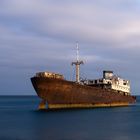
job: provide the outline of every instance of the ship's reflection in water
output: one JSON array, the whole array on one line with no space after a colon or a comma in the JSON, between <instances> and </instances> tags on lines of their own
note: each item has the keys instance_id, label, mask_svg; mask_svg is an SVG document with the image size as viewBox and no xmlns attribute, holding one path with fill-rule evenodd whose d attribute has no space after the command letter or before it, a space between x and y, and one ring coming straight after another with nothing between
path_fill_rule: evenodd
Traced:
<instances>
[{"instance_id":1,"label":"ship's reflection in water","mask_svg":"<svg viewBox=\"0 0 140 140\"><path fill-rule=\"evenodd\" d=\"M139 119L140 113L140 105L138 100L137 105L127 107L109 108L85 109L53 110L37 111L36 108L37 103L39 103L38 97L1 97L0 100L0 140L32 140L30 139L37 140L79 140L77 139L84 140L89 140L93 139L98 140L138 140L140 137L139 129L140 131L140 123Z\"/></svg>"}]
</instances>

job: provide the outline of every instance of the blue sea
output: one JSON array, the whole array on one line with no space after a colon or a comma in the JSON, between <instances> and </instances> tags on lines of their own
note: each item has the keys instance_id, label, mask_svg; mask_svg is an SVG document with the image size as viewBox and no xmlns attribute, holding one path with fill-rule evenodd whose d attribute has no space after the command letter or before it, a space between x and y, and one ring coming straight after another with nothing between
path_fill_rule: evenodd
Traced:
<instances>
[{"instance_id":1,"label":"blue sea","mask_svg":"<svg viewBox=\"0 0 140 140\"><path fill-rule=\"evenodd\" d=\"M137 104L127 107L102 108L90 109L75 109L55 110L51 111L51 110L40 111L37 109L40 99L36 96L0 96L0 140L139 140L140 138L140 97L137 97Z\"/></svg>"}]
</instances>

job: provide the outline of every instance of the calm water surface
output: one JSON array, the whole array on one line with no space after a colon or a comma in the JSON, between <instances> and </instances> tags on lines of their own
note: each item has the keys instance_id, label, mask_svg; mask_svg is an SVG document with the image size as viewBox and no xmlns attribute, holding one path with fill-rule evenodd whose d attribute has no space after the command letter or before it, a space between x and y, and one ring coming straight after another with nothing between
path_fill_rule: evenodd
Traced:
<instances>
[{"instance_id":1,"label":"calm water surface","mask_svg":"<svg viewBox=\"0 0 140 140\"><path fill-rule=\"evenodd\" d=\"M0 96L0 140L139 140L140 138L140 97L138 97L138 101L135 105L127 107L109 108L87 109L83 109L48 111L37 111L37 107L40 101L38 97L34 96Z\"/></svg>"}]
</instances>

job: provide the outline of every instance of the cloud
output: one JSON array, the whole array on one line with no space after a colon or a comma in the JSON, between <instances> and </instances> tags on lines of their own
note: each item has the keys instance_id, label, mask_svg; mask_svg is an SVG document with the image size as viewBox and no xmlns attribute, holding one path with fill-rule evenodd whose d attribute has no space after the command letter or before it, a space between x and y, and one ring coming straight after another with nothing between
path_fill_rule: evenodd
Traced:
<instances>
[{"instance_id":1,"label":"cloud","mask_svg":"<svg viewBox=\"0 0 140 140\"><path fill-rule=\"evenodd\" d=\"M28 33L45 36L49 36L53 38L66 39L71 41L76 39L81 41L92 42L97 41L107 43L121 43L128 40L132 35L137 36L140 34L140 30L137 30L140 20L139 20L137 11L131 12L131 7L133 11L133 8L138 6L134 4L138 1L131 2L133 1L123 1L125 0L114 2L116 1L110 1L104 2L100 1L90 2L92 1L87 2L83 1L82 2L78 1L77 2L73 1L60 1L60 3L52 1L40 1L34 0L26 1L28 0L23 1L11 0L10 2L6 0L5 4L6 8L2 8L1 12L6 18L12 17L16 23L12 23L12 25L16 24L17 28L19 23L20 27L22 25L21 30L24 30L25 33ZM120 8L121 6L124 7L127 3L127 8ZM11 27L11 28L15 31L15 27Z\"/></svg>"}]
</instances>

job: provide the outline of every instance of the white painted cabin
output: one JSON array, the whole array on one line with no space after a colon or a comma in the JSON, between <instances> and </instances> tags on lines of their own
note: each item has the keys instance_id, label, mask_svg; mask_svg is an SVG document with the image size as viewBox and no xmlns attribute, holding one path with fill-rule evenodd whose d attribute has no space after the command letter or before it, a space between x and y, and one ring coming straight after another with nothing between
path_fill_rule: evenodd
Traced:
<instances>
[{"instance_id":1,"label":"white painted cabin","mask_svg":"<svg viewBox=\"0 0 140 140\"><path fill-rule=\"evenodd\" d=\"M125 93L125 95L130 95L130 82L129 80L125 80L113 74L113 71L103 71L103 78L91 80L85 80L81 82L87 85L95 86L100 87L100 86L105 88L112 89L116 91Z\"/></svg>"}]
</instances>

